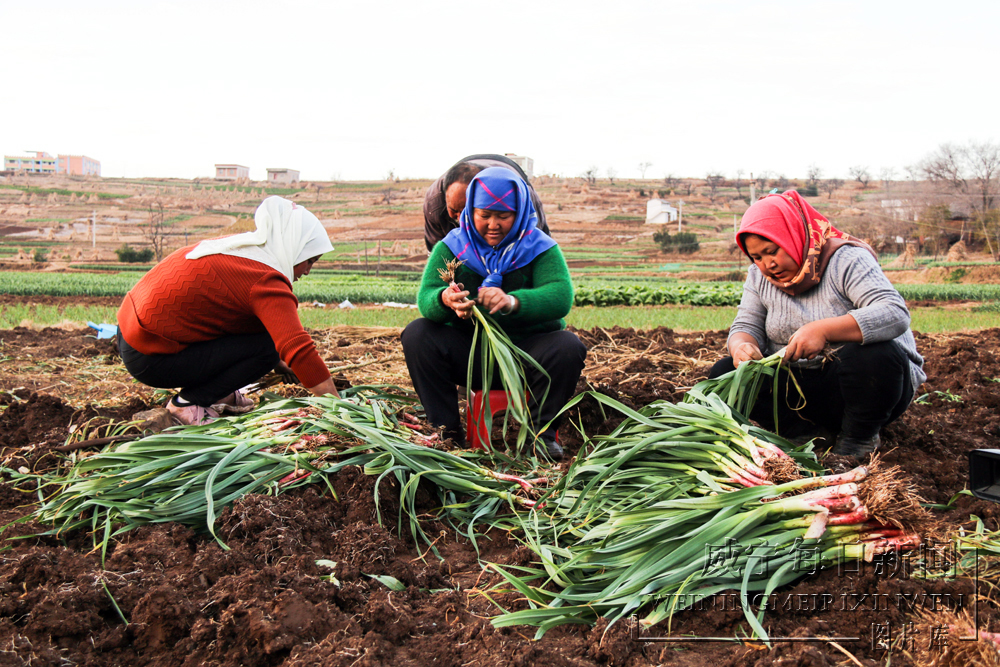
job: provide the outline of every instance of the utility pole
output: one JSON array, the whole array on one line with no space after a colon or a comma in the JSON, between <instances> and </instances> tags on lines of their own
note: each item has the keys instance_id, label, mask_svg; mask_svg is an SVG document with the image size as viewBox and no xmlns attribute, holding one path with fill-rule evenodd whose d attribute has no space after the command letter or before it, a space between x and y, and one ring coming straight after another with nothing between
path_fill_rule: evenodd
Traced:
<instances>
[{"instance_id":1,"label":"utility pole","mask_svg":"<svg viewBox=\"0 0 1000 667\"><path fill-rule=\"evenodd\" d=\"M752 171L750 174L750 202L751 206L755 201L756 199L755 186L755 182L754 177Z\"/></svg>"},{"instance_id":2,"label":"utility pole","mask_svg":"<svg viewBox=\"0 0 1000 667\"><path fill-rule=\"evenodd\" d=\"M367 239L364 239L365 266L365 275L368 276L369 274L369 268L367 248Z\"/></svg>"},{"instance_id":3,"label":"utility pole","mask_svg":"<svg viewBox=\"0 0 1000 667\"><path fill-rule=\"evenodd\" d=\"M683 207L684 201L679 199L679 204L678 227L678 234L680 234L682 230L683 211Z\"/></svg>"}]
</instances>

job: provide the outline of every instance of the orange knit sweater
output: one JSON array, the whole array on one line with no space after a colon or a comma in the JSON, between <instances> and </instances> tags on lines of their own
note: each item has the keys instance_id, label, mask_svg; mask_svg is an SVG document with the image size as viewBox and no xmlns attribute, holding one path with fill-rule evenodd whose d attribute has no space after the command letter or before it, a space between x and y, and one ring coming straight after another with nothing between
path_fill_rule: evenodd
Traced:
<instances>
[{"instance_id":1,"label":"orange knit sweater","mask_svg":"<svg viewBox=\"0 0 1000 667\"><path fill-rule=\"evenodd\" d=\"M281 359L290 366L304 386L312 387L329 378L330 374L308 333L304 329L297 315L298 302L286 277L272 268L256 261L220 254L189 260L185 258L192 246L174 252L148 272L126 296L117 314L121 335L136 350L147 355L176 353L193 343L216 339L228 335L266 332L270 334Z\"/></svg>"}]
</instances>

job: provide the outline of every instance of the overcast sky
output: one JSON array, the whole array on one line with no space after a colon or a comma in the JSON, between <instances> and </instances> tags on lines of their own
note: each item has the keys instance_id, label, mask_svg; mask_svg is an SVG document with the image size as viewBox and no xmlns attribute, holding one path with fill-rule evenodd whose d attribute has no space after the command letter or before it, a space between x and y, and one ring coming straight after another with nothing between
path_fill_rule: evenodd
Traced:
<instances>
[{"instance_id":1,"label":"overcast sky","mask_svg":"<svg viewBox=\"0 0 1000 667\"><path fill-rule=\"evenodd\" d=\"M442 1L217 1L1 0L0 153L18 156L29 150L88 155L101 161L104 176L212 177L215 162L249 165L252 179L264 179L267 166L300 169L303 180L382 179L390 169L403 178L435 177L470 152L510 152L533 157L536 172L575 177L591 166L615 169L620 177L638 177L640 162L652 162L646 178L760 171L800 177L813 162L828 176L845 176L852 165L902 170L943 143L999 139L1000 1L837 1L833 2L729 0L458 2Z\"/></svg>"}]
</instances>

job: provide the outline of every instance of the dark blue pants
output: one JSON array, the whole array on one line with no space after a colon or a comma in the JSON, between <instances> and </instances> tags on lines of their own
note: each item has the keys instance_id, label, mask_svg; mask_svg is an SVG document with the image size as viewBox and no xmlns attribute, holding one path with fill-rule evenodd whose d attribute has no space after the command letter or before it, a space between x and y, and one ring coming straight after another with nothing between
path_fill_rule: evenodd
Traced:
<instances>
[{"instance_id":1,"label":"dark blue pants","mask_svg":"<svg viewBox=\"0 0 1000 667\"><path fill-rule=\"evenodd\" d=\"M179 395L184 400L203 407L209 407L234 391L261 378L278 364L279 356L270 335L266 333L235 335L193 344L176 354L146 355L132 348L119 334L119 350L127 370L138 381L155 388L181 388Z\"/></svg>"},{"instance_id":2,"label":"dark blue pants","mask_svg":"<svg viewBox=\"0 0 1000 667\"><path fill-rule=\"evenodd\" d=\"M846 343L836 353L836 357L817 369L792 368L805 397L805 404L800 411L793 409L803 401L783 371L779 387L778 408L778 428L780 434L789 437L808 434L820 426L832 432L856 438L869 438L877 434L882 427L898 418L912 401L913 393L909 361L904 351L891 340L870 344ZM768 430L774 430L774 401L771 384L766 382L749 417ZM734 370L732 357L725 357L714 365L709 374L710 379Z\"/></svg>"},{"instance_id":3,"label":"dark blue pants","mask_svg":"<svg viewBox=\"0 0 1000 667\"><path fill-rule=\"evenodd\" d=\"M408 370L429 422L436 427L444 427L446 436L458 443L464 443L456 386L466 386L469 358L472 351L472 334L456 328L421 318L410 323L402 332L401 339ZM539 363L551 377L551 383L533 367L523 366L532 397L541 397L548 387L548 397L540 407L533 399L529 405L533 424L540 426L549 422L573 395L585 362L586 347L574 333L564 330L533 335L515 344ZM475 362L471 390L482 389L481 364ZM501 389L499 371L494 367L492 389Z\"/></svg>"}]
</instances>

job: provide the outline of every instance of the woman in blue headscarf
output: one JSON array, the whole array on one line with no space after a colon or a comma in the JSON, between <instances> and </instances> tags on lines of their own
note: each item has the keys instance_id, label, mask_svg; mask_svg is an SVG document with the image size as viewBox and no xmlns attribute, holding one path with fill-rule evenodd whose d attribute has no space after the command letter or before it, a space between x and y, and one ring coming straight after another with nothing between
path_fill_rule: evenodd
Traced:
<instances>
[{"instance_id":1,"label":"woman in blue headscarf","mask_svg":"<svg viewBox=\"0 0 1000 667\"><path fill-rule=\"evenodd\" d=\"M409 373L431 424L444 428L445 436L464 444L455 386L465 385L474 327L469 320L473 304L491 315L512 341L540 364L550 376L551 382L532 368L525 368L531 395L542 396L548 386L548 397L542 405L531 404L532 423L547 424L573 394L584 365L586 348L576 335L565 330L564 318L573 304L573 289L565 260L556 242L537 228L537 217L524 181L508 169L489 168L476 175L468 186L465 207L460 216L460 225L435 246L424 272L417 300L422 317L403 330L402 342ZM555 440L555 425L539 436L550 458L561 458L563 452ZM458 290L448 288L438 273L456 258L464 263L454 272ZM482 385L477 363L473 384Z\"/></svg>"}]
</instances>

